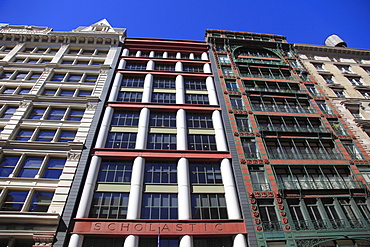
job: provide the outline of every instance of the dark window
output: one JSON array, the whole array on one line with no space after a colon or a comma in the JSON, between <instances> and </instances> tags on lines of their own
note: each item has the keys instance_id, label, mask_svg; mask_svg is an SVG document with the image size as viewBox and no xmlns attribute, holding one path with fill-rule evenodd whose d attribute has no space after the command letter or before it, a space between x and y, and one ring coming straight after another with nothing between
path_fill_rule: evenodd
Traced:
<instances>
[{"instance_id":1,"label":"dark window","mask_svg":"<svg viewBox=\"0 0 370 247\"><path fill-rule=\"evenodd\" d=\"M121 84L122 87L126 87L141 88L144 86L144 77L132 76L123 76L123 78Z\"/></svg>"},{"instance_id":2,"label":"dark window","mask_svg":"<svg viewBox=\"0 0 370 247\"><path fill-rule=\"evenodd\" d=\"M148 138L147 149L155 149L172 150L176 150L176 134L148 134Z\"/></svg>"},{"instance_id":3,"label":"dark window","mask_svg":"<svg viewBox=\"0 0 370 247\"><path fill-rule=\"evenodd\" d=\"M105 148L116 148L129 149L133 149L135 148L136 138L137 133L127 133L111 132L113 133L109 133L106 144Z\"/></svg>"},{"instance_id":4,"label":"dark window","mask_svg":"<svg viewBox=\"0 0 370 247\"><path fill-rule=\"evenodd\" d=\"M141 102L142 100L142 93L140 92L120 92L118 95L117 101L128 102Z\"/></svg>"},{"instance_id":5,"label":"dark window","mask_svg":"<svg viewBox=\"0 0 370 247\"><path fill-rule=\"evenodd\" d=\"M2 118L11 118L13 116L17 109L16 107L8 107L3 113L1 117Z\"/></svg>"},{"instance_id":6,"label":"dark window","mask_svg":"<svg viewBox=\"0 0 370 247\"><path fill-rule=\"evenodd\" d=\"M98 178L98 182L120 183L127 183L131 181L132 167L132 163L131 161L123 160L103 160L101 164L99 173Z\"/></svg>"},{"instance_id":7,"label":"dark window","mask_svg":"<svg viewBox=\"0 0 370 247\"><path fill-rule=\"evenodd\" d=\"M176 127L176 114L171 112L151 112L150 116L149 125L151 127Z\"/></svg>"},{"instance_id":8,"label":"dark window","mask_svg":"<svg viewBox=\"0 0 370 247\"><path fill-rule=\"evenodd\" d=\"M138 126L139 118L140 113L131 111L126 112L122 111L116 111L113 116L111 125L114 126Z\"/></svg>"},{"instance_id":9,"label":"dark window","mask_svg":"<svg viewBox=\"0 0 370 247\"><path fill-rule=\"evenodd\" d=\"M231 237L195 237L193 238L194 246L192 247L220 247L218 246L227 247L231 247L233 246Z\"/></svg>"},{"instance_id":10,"label":"dark window","mask_svg":"<svg viewBox=\"0 0 370 247\"><path fill-rule=\"evenodd\" d=\"M36 191L33 196L31 202L29 209L30 212L47 212L51 202L54 195L54 193L50 192L42 192Z\"/></svg>"},{"instance_id":11,"label":"dark window","mask_svg":"<svg viewBox=\"0 0 370 247\"><path fill-rule=\"evenodd\" d=\"M48 162L45 169L44 173L42 177L44 178L53 179L59 179L65 165L66 159L62 158L50 158Z\"/></svg>"},{"instance_id":12,"label":"dark window","mask_svg":"<svg viewBox=\"0 0 370 247\"><path fill-rule=\"evenodd\" d=\"M59 142L66 142L73 141L75 137L76 133L75 131L61 131L58 141Z\"/></svg>"},{"instance_id":13,"label":"dark window","mask_svg":"<svg viewBox=\"0 0 370 247\"><path fill-rule=\"evenodd\" d=\"M21 211L22 208L24 204L28 194L28 191L9 191L6 196L4 201L2 204L0 211Z\"/></svg>"},{"instance_id":14,"label":"dark window","mask_svg":"<svg viewBox=\"0 0 370 247\"><path fill-rule=\"evenodd\" d=\"M18 176L18 177L29 178L34 178L36 174L37 175L40 168L44 159L43 158L33 157L28 157L24 162L22 168L19 173Z\"/></svg>"},{"instance_id":15,"label":"dark window","mask_svg":"<svg viewBox=\"0 0 370 247\"><path fill-rule=\"evenodd\" d=\"M188 137L188 149L191 150L205 150L203 151L212 150L217 150L216 142L215 140L215 136L213 135L197 135L189 134Z\"/></svg>"},{"instance_id":16,"label":"dark window","mask_svg":"<svg viewBox=\"0 0 370 247\"><path fill-rule=\"evenodd\" d=\"M143 196L143 201L141 219L178 219L178 207L177 194L148 194L146 192Z\"/></svg>"},{"instance_id":17,"label":"dark window","mask_svg":"<svg viewBox=\"0 0 370 247\"><path fill-rule=\"evenodd\" d=\"M19 160L19 157L11 156L4 156L1 162L0 167L0 177L8 177L13 171Z\"/></svg>"},{"instance_id":18,"label":"dark window","mask_svg":"<svg viewBox=\"0 0 370 247\"><path fill-rule=\"evenodd\" d=\"M146 162L145 177L145 183L177 183L177 165L175 162L155 161L148 161L150 162Z\"/></svg>"},{"instance_id":19,"label":"dark window","mask_svg":"<svg viewBox=\"0 0 370 247\"><path fill-rule=\"evenodd\" d=\"M175 65L173 64L155 64L154 70L155 68L155 70L170 71L174 71L175 69Z\"/></svg>"},{"instance_id":20,"label":"dark window","mask_svg":"<svg viewBox=\"0 0 370 247\"><path fill-rule=\"evenodd\" d=\"M31 138L34 131L32 130L20 130L17 136L16 135L16 140L23 141L27 141L31 139L29 138Z\"/></svg>"},{"instance_id":21,"label":"dark window","mask_svg":"<svg viewBox=\"0 0 370 247\"><path fill-rule=\"evenodd\" d=\"M122 247L124 244L124 238L122 237L92 237L86 236L85 235L84 240L82 247L107 247L105 246L114 247Z\"/></svg>"},{"instance_id":22,"label":"dark window","mask_svg":"<svg viewBox=\"0 0 370 247\"><path fill-rule=\"evenodd\" d=\"M185 97L185 103L188 104L195 104L208 105L209 103L208 95L198 94L186 94Z\"/></svg>"},{"instance_id":23,"label":"dark window","mask_svg":"<svg viewBox=\"0 0 370 247\"><path fill-rule=\"evenodd\" d=\"M152 93L152 98L151 102L158 103L176 103L176 94L172 93Z\"/></svg>"},{"instance_id":24,"label":"dark window","mask_svg":"<svg viewBox=\"0 0 370 247\"><path fill-rule=\"evenodd\" d=\"M178 247L179 245L179 239L177 238L169 238L160 236L159 243L158 242L158 238L156 237L140 237L139 243L139 247L154 247L158 246L165 247Z\"/></svg>"},{"instance_id":25,"label":"dark window","mask_svg":"<svg viewBox=\"0 0 370 247\"><path fill-rule=\"evenodd\" d=\"M114 193L106 192L102 193L96 192L94 195L90 212L89 218L95 218L118 219L125 219L127 214L127 209L128 203L129 193ZM106 246L108 245L103 245Z\"/></svg>"},{"instance_id":26,"label":"dark window","mask_svg":"<svg viewBox=\"0 0 370 247\"><path fill-rule=\"evenodd\" d=\"M224 195L225 194L192 194L192 203L193 215L193 219L227 219L228 217L226 205L226 201Z\"/></svg>"},{"instance_id":27,"label":"dark window","mask_svg":"<svg viewBox=\"0 0 370 247\"><path fill-rule=\"evenodd\" d=\"M211 163L199 162L191 162L190 165L190 179L192 184L222 184L222 180L220 168L220 164Z\"/></svg>"},{"instance_id":28,"label":"dark window","mask_svg":"<svg viewBox=\"0 0 370 247\"><path fill-rule=\"evenodd\" d=\"M125 67L125 69L136 70L146 70L146 63L136 63L128 62Z\"/></svg>"},{"instance_id":29,"label":"dark window","mask_svg":"<svg viewBox=\"0 0 370 247\"><path fill-rule=\"evenodd\" d=\"M187 127L190 128L213 128L212 116L208 113L188 113L187 116Z\"/></svg>"},{"instance_id":30,"label":"dark window","mask_svg":"<svg viewBox=\"0 0 370 247\"><path fill-rule=\"evenodd\" d=\"M153 84L153 88L167 88L172 89L170 88L175 88L175 78L171 77L154 77Z\"/></svg>"},{"instance_id":31,"label":"dark window","mask_svg":"<svg viewBox=\"0 0 370 247\"><path fill-rule=\"evenodd\" d=\"M204 72L203 70L203 66L193 65L184 65L183 67L183 71L190 72L200 73Z\"/></svg>"},{"instance_id":32,"label":"dark window","mask_svg":"<svg viewBox=\"0 0 370 247\"><path fill-rule=\"evenodd\" d=\"M206 80L204 79L186 78L184 80L185 87L186 89L195 90L207 90L206 84Z\"/></svg>"}]
</instances>

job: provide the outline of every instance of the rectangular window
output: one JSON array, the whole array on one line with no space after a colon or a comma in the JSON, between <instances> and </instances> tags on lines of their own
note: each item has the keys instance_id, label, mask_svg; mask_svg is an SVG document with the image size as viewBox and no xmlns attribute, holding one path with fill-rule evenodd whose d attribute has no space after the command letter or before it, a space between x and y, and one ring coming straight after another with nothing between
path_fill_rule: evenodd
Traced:
<instances>
[{"instance_id":1,"label":"rectangular window","mask_svg":"<svg viewBox=\"0 0 370 247\"><path fill-rule=\"evenodd\" d=\"M172 150L176 150L176 134L154 134L150 133L149 132L148 137L147 149L153 149Z\"/></svg>"},{"instance_id":2,"label":"rectangular window","mask_svg":"<svg viewBox=\"0 0 370 247\"><path fill-rule=\"evenodd\" d=\"M171 89L175 88L175 78L171 77L154 77L153 84L153 88L162 88Z\"/></svg>"},{"instance_id":3,"label":"rectangular window","mask_svg":"<svg viewBox=\"0 0 370 247\"><path fill-rule=\"evenodd\" d=\"M227 54L218 54L218 58L220 63L230 63L230 61Z\"/></svg>"},{"instance_id":4,"label":"rectangular window","mask_svg":"<svg viewBox=\"0 0 370 247\"><path fill-rule=\"evenodd\" d=\"M204 72L203 67L204 66L194 65L184 65L183 67L183 71L187 72L202 73Z\"/></svg>"},{"instance_id":5,"label":"rectangular window","mask_svg":"<svg viewBox=\"0 0 370 247\"><path fill-rule=\"evenodd\" d=\"M65 158L50 158L48 161L43 174L42 177L42 178L53 179L59 179L65 166L66 160Z\"/></svg>"},{"instance_id":6,"label":"rectangular window","mask_svg":"<svg viewBox=\"0 0 370 247\"><path fill-rule=\"evenodd\" d=\"M101 182L108 183L128 183L131 181L132 167L132 161L124 160L103 160L101 164L97 181L103 183Z\"/></svg>"},{"instance_id":7,"label":"rectangular window","mask_svg":"<svg viewBox=\"0 0 370 247\"><path fill-rule=\"evenodd\" d=\"M66 110L64 109L51 109L47 117L45 118L48 120L61 120L65 114Z\"/></svg>"},{"instance_id":8,"label":"rectangular window","mask_svg":"<svg viewBox=\"0 0 370 247\"><path fill-rule=\"evenodd\" d=\"M249 119L248 116L240 115L236 115L235 117L238 129L241 132L251 132L251 128L249 123Z\"/></svg>"},{"instance_id":9,"label":"rectangular window","mask_svg":"<svg viewBox=\"0 0 370 247\"><path fill-rule=\"evenodd\" d=\"M185 97L185 103L188 104L193 104L208 105L209 103L208 95L198 94L186 94Z\"/></svg>"},{"instance_id":10,"label":"rectangular window","mask_svg":"<svg viewBox=\"0 0 370 247\"><path fill-rule=\"evenodd\" d=\"M84 239L82 247L90 247L94 246L99 247L107 246L112 247L120 247L124 246L124 238L120 237L93 237L85 236Z\"/></svg>"},{"instance_id":11,"label":"rectangular window","mask_svg":"<svg viewBox=\"0 0 370 247\"><path fill-rule=\"evenodd\" d=\"M33 212L47 212L52 200L54 193L52 192L44 192L36 191L33 196L31 201L30 206L28 211Z\"/></svg>"},{"instance_id":12,"label":"rectangular window","mask_svg":"<svg viewBox=\"0 0 370 247\"><path fill-rule=\"evenodd\" d=\"M146 63L139 63L127 62L126 67L125 65L125 69L136 70L146 70Z\"/></svg>"},{"instance_id":13,"label":"rectangular window","mask_svg":"<svg viewBox=\"0 0 370 247\"><path fill-rule=\"evenodd\" d=\"M0 177L8 177L13 171L19 161L20 157L12 156L4 156L0 164Z\"/></svg>"},{"instance_id":14,"label":"rectangular window","mask_svg":"<svg viewBox=\"0 0 370 247\"><path fill-rule=\"evenodd\" d=\"M23 165L17 177L29 178L33 178L37 175L40 168L42 164L44 159L43 158L35 157L28 157L23 163Z\"/></svg>"},{"instance_id":15,"label":"rectangular window","mask_svg":"<svg viewBox=\"0 0 370 247\"><path fill-rule=\"evenodd\" d=\"M135 147L137 133L126 133L112 132L110 133L109 133L106 144L105 148L113 148L130 149L134 149Z\"/></svg>"},{"instance_id":16,"label":"rectangular window","mask_svg":"<svg viewBox=\"0 0 370 247\"><path fill-rule=\"evenodd\" d=\"M238 85L235 80L225 80L226 87L228 91L239 91Z\"/></svg>"},{"instance_id":17,"label":"rectangular window","mask_svg":"<svg viewBox=\"0 0 370 247\"><path fill-rule=\"evenodd\" d=\"M206 83L205 79L187 78L184 79L185 88L191 90L207 90Z\"/></svg>"},{"instance_id":18,"label":"rectangular window","mask_svg":"<svg viewBox=\"0 0 370 247\"><path fill-rule=\"evenodd\" d=\"M81 81L82 77L82 75L80 74L70 74L66 80L68 82L75 82L77 83Z\"/></svg>"},{"instance_id":19,"label":"rectangular window","mask_svg":"<svg viewBox=\"0 0 370 247\"><path fill-rule=\"evenodd\" d=\"M144 86L144 77L134 76L123 76L121 83L121 86L124 87L141 88Z\"/></svg>"},{"instance_id":20,"label":"rectangular window","mask_svg":"<svg viewBox=\"0 0 370 247\"><path fill-rule=\"evenodd\" d=\"M192 184L222 184L222 180L220 168L220 164L217 164L209 162L208 163L204 162L191 162L190 165L190 180Z\"/></svg>"},{"instance_id":21,"label":"rectangular window","mask_svg":"<svg viewBox=\"0 0 370 247\"><path fill-rule=\"evenodd\" d=\"M195 237L193 238L194 246L192 247L216 247L220 246L225 247L231 247L233 246L233 242L231 238L232 237Z\"/></svg>"},{"instance_id":22,"label":"rectangular window","mask_svg":"<svg viewBox=\"0 0 370 247\"><path fill-rule=\"evenodd\" d=\"M139 112L127 111L115 111L114 115L113 116L111 125L114 126L138 126L139 118Z\"/></svg>"},{"instance_id":23,"label":"rectangular window","mask_svg":"<svg viewBox=\"0 0 370 247\"><path fill-rule=\"evenodd\" d=\"M177 183L177 166L176 162L156 161L147 161L145 167L145 183L157 183L161 184L172 183Z\"/></svg>"},{"instance_id":24,"label":"rectangular window","mask_svg":"<svg viewBox=\"0 0 370 247\"><path fill-rule=\"evenodd\" d=\"M6 196L4 201L2 203L0 211L21 211L26 200L28 193L28 191L9 191Z\"/></svg>"},{"instance_id":25,"label":"rectangular window","mask_svg":"<svg viewBox=\"0 0 370 247\"><path fill-rule=\"evenodd\" d=\"M280 222L279 222L273 200L267 199L265 200L258 200L258 207L263 227L264 231L281 231L282 229Z\"/></svg>"},{"instance_id":26,"label":"rectangular window","mask_svg":"<svg viewBox=\"0 0 370 247\"><path fill-rule=\"evenodd\" d=\"M89 218L95 218L116 219L126 219L128 203L129 193L125 193L95 192L94 195L90 212Z\"/></svg>"},{"instance_id":27,"label":"rectangular window","mask_svg":"<svg viewBox=\"0 0 370 247\"><path fill-rule=\"evenodd\" d=\"M67 120L72 121L80 121L82 118L84 114L84 110L70 110L68 115Z\"/></svg>"},{"instance_id":28,"label":"rectangular window","mask_svg":"<svg viewBox=\"0 0 370 247\"><path fill-rule=\"evenodd\" d=\"M14 114L18 108L14 107L7 107L5 111L3 111L3 113L1 117L2 118L11 118Z\"/></svg>"},{"instance_id":29,"label":"rectangular window","mask_svg":"<svg viewBox=\"0 0 370 247\"><path fill-rule=\"evenodd\" d=\"M63 81L64 78L66 74L64 73L54 73L53 78L52 76L51 81L59 82Z\"/></svg>"},{"instance_id":30,"label":"rectangular window","mask_svg":"<svg viewBox=\"0 0 370 247\"><path fill-rule=\"evenodd\" d=\"M221 66L221 69L224 76L234 76L234 73L231 67L232 66Z\"/></svg>"},{"instance_id":31,"label":"rectangular window","mask_svg":"<svg viewBox=\"0 0 370 247\"><path fill-rule=\"evenodd\" d=\"M97 79L98 79L98 75L86 75L83 81L85 83L96 83Z\"/></svg>"},{"instance_id":32,"label":"rectangular window","mask_svg":"<svg viewBox=\"0 0 370 247\"><path fill-rule=\"evenodd\" d=\"M140 92L119 92L118 96L117 101L126 102L141 102L142 100L142 93Z\"/></svg>"},{"instance_id":33,"label":"rectangular window","mask_svg":"<svg viewBox=\"0 0 370 247\"><path fill-rule=\"evenodd\" d=\"M35 141L44 142L49 142L53 141L54 137L56 133L56 131L54 130L40 130L38 133Z\"/></svg>"},{"instance_id":34,"label":"rectangular window","mask_svg":"<svg viewBox=\"0 0 370 247\"><path fill-rule=\"evenodd\" d=\"M245 108L241 98L239 97L230 97L230 100L233 110L245 110Z\"/></svg>"},{"instance_id":35,"label":"rectangular window","mask_svg":"<svg viewBox=\"0 0 370 247\"><path fill-rule=\"evenodd\" d=\"M47 192L35 191L33 195L27 199L29 192L27 191L9 191L1 205L0 211L21 211L23 207L23 211L38 212L47 212L52 200L54 193L52 192Z\"/></svg>"},{"instance_id":36,"label":"rectangular window","mask_svg":"<svg viewBox=\"0 0 370 247\"><path fill-rule=\"evenodd\" d=\"M212 151L216 151L217 149L215 138L215 136L213 135L195 135L189 134L188 137L188 149L191 150L195 150Z\"/></svg>"},{"instance_id":37,"label":"rectangular window","mask_svg":"<svg viewBox=\"0 0 370 247\"><path fill-rule=\"evenodd\" d=\"M34 130L20 130L18 133L17 137L16 135L16 140L22 141L26 141L30 140L33 134Z\"/></svg>"},{"instance_id":38,"label":"rectangular window","mask_svg":"<svg viewBox=\"0 0 370 247\"><path fill-rule=\"evenodd\" d=\"M157 237L140 237L139 243L139 247L154 247L158 246L165 247L178 247L179 245L179 240L178 238L174 238L162 237L162 235L159 239L159 243Z\"/></svg>"},{"instance_id":39,"label":"rectangular window","mask_svg":"<svg viewBox=\"0 0 370 247\"><path fill-rule=\"evenodd\" d=\"M242 138L242 143L244 154L247 158L251 158L255 159L259 158L255 141L255 139L246 138Z\"/></svg>"},{"instance_id":40,"label":"rectangular window","mask_svg":"<svg viewBox=\"0 0 370 247\"><path fill-rule=\"evenodd\" d=\"M190 128L206 128L213 129L213 125L212 116L210 113L188 113L187 116L187 127Z\"/></svg>"},{"instance_id":41,"label":"rectangular window","mask_svg":"<svg viewBox=\"0 0 370 247\"><path fill-rule=\"evenodd\" d=\"M335 83L334 82L332 76L333 75L321 75L326 83L329 84Z\"/></svg>"},{"instance_id":42,"label":"rectangular window","mask_svg":"<svg viewBox=\"0 0 370 247\"><path fill-rule=\"evenodd\" d=\"M227 219L228 217L226 205L226 202L224 194L192 194L192 209L193 219Z\"/></svg>"},{"instance_id":43,"label":"rectangular window","mask_svg":"<svg viewBox=\"0 0 370 247\"><path fill-rule=\"evenodd\" d=\"M55 89L46 89L43 91L43 95L48 96L54 96L56 94L57 90Z\"/></svg>"},{"instance_id":44,"label":"rectangular window","mask_svg":"<svg viewBox=\"0 0 370 247\"><path fill-rule=\"evenodd\" d=\"M151 102L156 103L172 103L172 104L176 103L176 94L172 93L152 93L152 98Z\"/></svg>"},{"instance_id":45,"label":"rectangular window","mask_svg":"<svg viewBox=\"0 0 370 247\"><path fill-rule=\"evenodd\" d=\"M149 126L152 127L176 127L176 114L172 112L152 112L150 113Z\"/></svg>"},{"instance_id":46,"label":"rectangular window","mask_svg":"<svg viewBox=\"0 0 370 247\"><path fill-rule=\"evenodd\" d=\"M173 64L155 64L154 70L169 71L174 71L175 69L175 65Z\"/></svg>"},{"instance_id":47,"label":"rectangular window","mask_svg":"<svg viewBox=\"0 0 370 247\"><path fill-rule=\"evenodd\" d=\"M31 113L28 118L31 119L41 119L43 116L46 110L46 108L33 108Z\"/></svg>"},{"instance_id":48,"label":"rectangular window","mask_svg":"<svg viewBox=\"0 0 370 247\"><path fill-rule=\"evenodd\" d=\"M143 196L143 200L141 218L144 219L178 219L178 205L177 194L152 194L145 193Z\"/></svg>"},{"instance_id":49,"label":"rectangular window","mask_svg":"<svg viewBox=\"0 0 370 247\"><path fill-rule=\"evenodd\" d=\"M0 80L10 80L14 72L12 71L13 72L8 71L4 71L1 75L0 73Z\"/></svg>"},{"instance_id":50,"label":"rectangular window","mask_svg":"<svg viewBox=\"0 0 370 247\"><path fill-rule=\"evenodd\" d=\"M58 139L57 142L70 142L74 141L76 133L75 131L61 131Z\"/></svg>"}]
</instances>

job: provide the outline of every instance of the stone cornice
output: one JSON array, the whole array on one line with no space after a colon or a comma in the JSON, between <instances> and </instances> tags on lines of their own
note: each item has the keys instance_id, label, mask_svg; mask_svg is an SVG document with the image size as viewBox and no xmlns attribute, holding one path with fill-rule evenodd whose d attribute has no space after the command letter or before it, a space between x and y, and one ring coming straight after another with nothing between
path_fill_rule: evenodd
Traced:
<instances>
[{"instance_id":1,"label":"stone cornice","mask_svg":"<svg viewBox=\"0 0 370 247\"><path fill-rule=\"evenodd\" d=\"M340 54L360 55L370 55L370 50L362 49L349 48L337 47L333 47L317 45L301 44L296 44L295 42L294 47L299 51L307 51L324 52Z\"/></svg>"}]
</instances>

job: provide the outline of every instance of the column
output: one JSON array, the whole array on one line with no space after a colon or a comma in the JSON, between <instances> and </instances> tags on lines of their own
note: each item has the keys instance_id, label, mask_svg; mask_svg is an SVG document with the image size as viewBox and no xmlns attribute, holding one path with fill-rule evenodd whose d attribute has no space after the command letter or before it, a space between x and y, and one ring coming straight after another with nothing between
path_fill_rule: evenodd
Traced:
<instances>
[{"instance_id":1,"label":"column","mask_svg":"<svg viewBox=\"0 0 370 247\"><path fill-rule=\"evenodd\" d=\"M189 55L189 59L195 59L194 54L195 53L190 53Z\"/></svg>"},{"instance_id":2,"label":"column","mask_svg":"<svg viewBox=\"0 0 370 247\"><path fill-rule=\"evenodd\" d=\"M137 51L136 53L136 57L140 57L141 55L141 51Z\"/></svg>"},{"instance_id":3,"label":"column","mask_svg":"<svg viewBox=\"0 0 370 247\"><path fill-rule=\"evenodd\" d=\"M163 58L168 58L168 52L163 52Z\"/></svg>"},{"instance_id":4,"label":"column","mask_svg":"<svg viewBox=\"0 0 370 247\"><path fill-rule=\"evenodd\" d=\"M76 234L72 234L69 242L68 247L78 247L82 246L83 241L84 237L83 235Z\"/></svg>"},{"instance_id":5,"label":"column","mask_svg":"<svg viewBox=\"0 0 370 247\"><path fill-rule=\"evenodd\" d=\"M123 76L121 73L116 73L115 78L113 83L112 88L109 95L108 101L117 101L117 97L119 93L121 87L121 83Z\"/></svg>"},{"instance_id":6,"label":"column","mask_svg":"<svg viewBox=\"0 0 370 247\"><path fill-rule=\"evenodd\" d=\"M209 60L207 52L203 52L201 55L201 60Z\"/></svg>"},{"instance_id":7,"label":"column","mask_svg":"<svg viewBox=\"0 0 370 247\"><path fill-rule=\"evenodd\" d=\"M111 121L113 114L113 108L108 106L109 107L106 107L103 118L102 123L101 123L98 135L95 146L95 148L102 148L105 146L106 140L109 130Z\"/></svg>"},{"instance_id":8,"label":"column","mask_svg":"<svg viewBox=\"0 0 370 247\"><path fill-rule=\"evenodd\" d=\"M241 219L241 214L239 206L239 202L232 169L229 159L224 158L221 162L220 168L221 172L222 179L224 186L225 194L225 198L227 206L227 210L229 219ZM235 245L238 246L240 245Z\"/></svg>"},{"instance_id":9,"label":"column","mask_svg":"<svg viewBox=\"0 0 370 247\"><path fill-rule=\"evenodd\" d=\"M209 104L212 105L218 105L218 103L216 91L214 86L213 79L212 77L207 77L206 80L206 85L208 93L209 100Z\"/></svg>"},{"instance_id":10,"label":"column","mask_svg":"<svg viewBox=\"0 0 370 247\"><path fill-rule=\"evenodd\" d=\"M155 57L155 52L154 51L150 51L149 56L150 57L152 58Z\"/></svg>"},{"instance_id":11,"label":"column","mask_svg":"<svg viewBox=\"0 0 370 247\"><path fill-rule=\"evenodd\" d=\"M145 77L144 81L144 85L142 99L142 103L147 103L151 101L152 89L153 79L153 75L151 74L147 74Z\"/></svg>"},{"instance_id":12,"label":"column","mask_svg":"<svg viewBox=\"0 0 370 247\"><path fill-rule=\"evenodd\" d=\"M183 70L183 64L180 62L176 62L175 67L175 71L180 72L184 71Z\"/></svg>"},{"instance_id":13,"label":"column","mask_svg":"<svg viewBox=\"0 0 370 247\"><path fill-rule=\"evenodd\" d=\"M181 54L182 53L178 52L176 54L176 59L181 59Z\"/></svg>"},{"instance_id":14,"label":"column","mask_svg":"<svg viewBox=\"0 0 370 247\"><path fill-rule=\"evenodd\" d=\"M25 45L25 43L18 43L2 60L5 61L9 62L14 57Z\"/></svg>"},{"instance_id":15,"label":"column","mask_svg":"<svg viewBox=\"0 0 370 247\"><path fill-rule=\"evenodd\" d=\"M91 160L90 165L85 182L83 191L81 197L80 199L79 197L79 204L78 209L76 214L76 218L87 218L89 214L91 204L95 188L97 176L98 176L101 160L101 158L97 156L93 156Z\"/></svg>"},{"instance_id":16,"label":"column","mask_svg":"<svg viewBox=\"0 0 370 247\"><path fill-rule=\"evenodd\" d=\"M124 245L123 247L138 247L139 239L139 237L135 235L130 235L128 236L127 236L125 240Z\"/></svg>"},{"instance_id":17,"label":"column","mask_svg":"<svg viewBox=\"0 0 370 247\"><path fill-rule=\"evenodd\" d=\"M177 136L177 150L187 150L188 148L187 142L187 138L186 113L184 109L179 109L177 112L176 118Z\"/></svg>"},{"instance_id":18,"label":"column","mask_svg":"<svg viewBox=\"0 0 370 247\"><path fill-rule=\"evenodd\" d=\"M155 65L154 61L150 60L147 62L146 70L154 70Z\"/></svg>"},{"instance_id":19,"label":"column","mask_svg":"<svg viewBox=\"0 0 370 247\"><path fill-rule=\"evenodd\" d=\"M189 167L188 160L185 158L180 158L178 162L177 168L178 190L178 219L181 220L191 219L191 201L190 196L191 190L189 176Z\"/></svg>"},{"instance_id":20,"label":"column","mask_svg":"<svg viewBox=\"0 0 370 247\"><path fill-rule=\"evenodd\" d=\"M126 47L124 50L123 48L122 55L123 56L129 56L129 51Z\"/></svg>"},{"instance_id":21,"label":"column","mask_svg":"<svg viewBox=\"0 0 370 247\"><path fill-rule=\"evenodd\" d=\"M138 129L135 147L135 149L145 149L146 147L147 139L148 127L150 110L147 108L142 108L140 113L138 125Z\"/></svg>"},{"instance_id":22,"label":"column","mask_svg":"<svg viewBox=\"0 0 370 247\"><path fill-rule=\"evenodd\" d=\"M143 184L145 166L145 162L144 158L140 157L136 157L133 164L132 171L131 184L128 204L127 215L127 219L136 219L140 218Z\"/></svg>"},{"instance_id":23,"label":"column","mask_svg":"<svg viewBox=\"0 0 370 247\"><path fill-rule=\"evenodd\" d=\"M215 136L217 148L217 151L228 151L227 143L224 131L221 115L219 111L218 110L214 110L212 114L212 120L215 132Z\"/></svg>"},{"instance_id":24,"label":"column","mask_svg":"<svg viewBox=\"0 0 370 247\"><path fill-rule=\"evenodd\" d=\"M184 83L184 79L182 75L178 75L176 78L175 85L176 83L176 104L184 104L185 102L185 96Z\"/></svg>"},{"instance_id":25,"label":"column","mask_svg":"<svg viewBox=\"0 0 370 247\"><path fill-rule=\"evenodd\" d=\"M192 236L187 235L183 235L185 236L182 236L180 240L179 247L193 247L193 240ZM240 247L235 245L234 245L234 247Z\"/></svg>"},{"instance_id":26,"label":"column","mask_svg":"<svg viewBox=\"0 0 370 247\"><path fill-rule=\"evenodd\" d=\"M119 62L118 69L124 69L126 64L126 60L125 59L121 59Z\"/></svg>"},{"instance_id":27,"label":"column","mask_svg":"<svg viewBox=\"0 0 370 247\"><path fill-rule=\"evenodd\" d=\"M203 66L203 69L204 73L212 73L211 68L209 63L205 63Z\"/></svg>"},{"instance_id":28,"label":"column","mask_svg":"<svg viewBox=\"0 0 370 247\"><path fill-rule=\"evenodd\" d=\"M234 239L233 244L234 247L248 247L248 245L247 245L245 236L242 234L237 234Z\"/></svg>"}]
</instances>

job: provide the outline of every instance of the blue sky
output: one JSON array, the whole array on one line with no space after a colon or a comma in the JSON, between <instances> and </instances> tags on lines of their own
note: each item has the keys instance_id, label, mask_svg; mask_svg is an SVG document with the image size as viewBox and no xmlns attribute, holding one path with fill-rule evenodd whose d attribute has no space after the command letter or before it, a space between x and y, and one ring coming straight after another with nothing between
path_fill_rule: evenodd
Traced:
<instances>
[{"instance_id":1,"label":"blue sky","mask_svg":"<svg viewBox=\"0 0 370 247\"><path fill-rule=\"evenodd\" d=\"M66 0L62 1L48 0L0 0L0 23L8 23L16 25L24 25L47 26L52 28L56 31L69 31L79 26L87 26L105 18L115 27L123 27L127 29L129 37L138 37L161 38L193 40L204 40L205 29L219 29L285 35L290 43L301 43L322 45L328 35L337 34L352 48L370 49L370 0L297 0L293 1L283 0L230 0L226 1L216 0L188 0L184 1L174 0L77 0Z\"/></svg>"}]
</instances>

